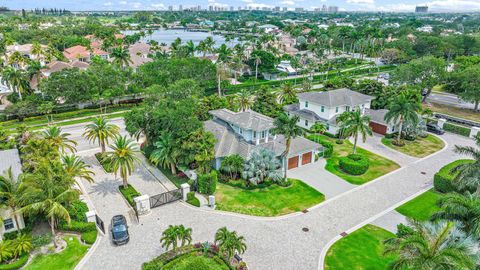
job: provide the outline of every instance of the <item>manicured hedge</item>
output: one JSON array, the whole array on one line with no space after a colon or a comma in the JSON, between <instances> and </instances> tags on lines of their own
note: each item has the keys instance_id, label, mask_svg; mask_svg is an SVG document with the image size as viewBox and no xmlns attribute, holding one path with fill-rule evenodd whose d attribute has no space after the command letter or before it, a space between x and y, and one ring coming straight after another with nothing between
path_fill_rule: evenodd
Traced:
<instances>
[{"instance_id":1,"label":"manicured hedge","mask_svg":"<svg viewBox=\"0 0 480 270\"><path fill-rule=\"evenodd\" d=\"M200 207L200 203L199 199L195 197L195 192L189 192L187 195L187 203L188 203L194 206L199 207Z\"/></svg>"},{"instance_id":2,"label":"manicured hedge","mask_svg":"<svg viewBox=\"0 0 480 270\"><path fill-rule=\"evenodd\" d=\"M210 195L214 193L216 189L216 185L218 181L218 176L216 172L217 171L212 171L208 174L203 174L198 176L198 192L203 194L207 194Z\"/></svg>"},{"instance_id":3,"label":"manicured hedge","mask_svg":"<svg viewBox=\"0 0 480 270\"><path fill-rule=\"evenodd\" d=\"M96 230L96 224L93 222L85 222L75 221L71 221L69 225L65 222L61 222L58 226L60 230L65 231L78 232L82 233L89 232L95 230Z\"/></svg>"},{"instance_id":4,"label":"manicured hedge","mask_svg":"<svg viewBox=\"0 0 480 270\"><path fill-rule=\"evenodd\" d=\"M339 160L339 165L342 170L343 171L349 174L354 175L359 175L363 174L367 171L369 167L369 163L368 158L362 155L356 154L351 154L345 157L341 157Z\"/></svg>"},{"instance_id":5,"label":"manicured hedge","mask_svg":"<svg viewBox=\"0 0 480 270\"><path fill-rule=\"evenodd\" d=\"M26 255L22 255L19 259L12 263L8 264L3 264L5 263L0 264L0 270L15 270L19 269L24 266L27 262L29 257L29 254L24 254Z\"/></svg>"},{"instance_id":6,"label":"manicured hedge","mask_svg":"<svg viewBox=\"0 0 480 270\"><path fill-rule=\"evenodd\" d=\"M98 231L97 231L95 227L95 230L94 230L87 232L81 234L81 240L87 244L89 244L91 245L95 243L97 236Z\"/></svg>"},{"instance_id":7,"label":"manicured hedge","mask_svg":"<svg viewBox=\"0 0 480 270\"><path fill-rule=\"evenodd\" d=\"M119 190L124 197L132 207L136 207L134 200L135 197L141 196L141 195L138 191L137 192L133 186L129 185L125 189L123 185L121 185L120 187L119 185Z\"/></svg>"},{"instance_id":8,"label":"manicured hedge","mask_svg":"<svg viewBox=\"0 0 480 270\"><path fill-rule=\"evenodd\" d=\"M446 131L448 131L457 134L468 137L470 136L470 128L465 127L463 126L452 124L447 122L443 125L443 129Z\"/></svg>"},{"instance_id":9,"label":"manicured hedge","mask_svg":"<svg viewBox=\"0 0 480 270\"><path fill-rule=\"evenodd\" d=\"M441 168L434 176L434 186L435 190L442 193L446 193L454 191L456 191L456 188L452 182L456 175L451 173L451 170L457 166L461 164L463 164L473 162L473 160L463 159L461 159L448 164Z\"/></svg>"}]
</instances>

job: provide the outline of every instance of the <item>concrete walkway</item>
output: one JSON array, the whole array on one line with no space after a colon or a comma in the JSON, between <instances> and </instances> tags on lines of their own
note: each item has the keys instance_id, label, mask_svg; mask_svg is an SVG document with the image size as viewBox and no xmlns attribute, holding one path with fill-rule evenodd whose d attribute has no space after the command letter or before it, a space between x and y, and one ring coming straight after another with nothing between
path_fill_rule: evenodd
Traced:
<instances>
[{"instance_id":1,"label":"concrete walkway","mask_svg":"<svg viewBox=\"0 0 480 270\"><path fill-rule=\"evenodd\" d=\"M406 217L395 210L393 210L380 217L372 222L371 223L371 224L382 228L391 232L395 234L397 233L397 225L401 223L406 224L407 224L407 219Z\"/></svg>"},{"instance_id":2,"label":"concrete walkway","mask_svg":"<svg viewBox=\"0 0 480 270\"><path fill-rule=\"evenodd\" d=\"M287 177L293 178L301 180L316 189L320 192L324 194L326 199L329 199L354 188L356 185L351 184L337 176L331 173L325 169L326 159L320 158L317 162L306 165L287 171Z\"/></svg>"}]
</instances>

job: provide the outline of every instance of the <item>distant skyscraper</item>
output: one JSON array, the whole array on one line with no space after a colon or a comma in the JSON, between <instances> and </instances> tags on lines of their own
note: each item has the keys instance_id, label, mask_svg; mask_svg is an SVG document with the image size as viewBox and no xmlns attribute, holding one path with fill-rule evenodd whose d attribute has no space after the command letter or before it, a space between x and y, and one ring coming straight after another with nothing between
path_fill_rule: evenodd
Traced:
<instances>
[{"instance_id":1,"label":"distant skyscraper","mask_svg":"<svg viewBox=\"0 0 480 270\"><path fill-rule=\"evenodd\" d=\"M428 11L428 6L416 6L415 12L418 13L427 13Z\"/></svg>"},{"instance_id":2,"label":"distant skyscraper","mask_svg":"<svg viewBox=\"0 0 480 270\"><path fill-rule=\"evenodd\" d=\"M280 7L278 6L277 5L274 9L274 11L279 12L280 11Z\"/></svg>"},{"instance_id":3,"label":"distant skyscraper","mask_svg":"<svg viewBox=\"0 0 480 270\"><path fill-rule=\"evenodd\" d=\"M337 13L338 11L338 7L336 6L329 6L328 8L328 12L331 13Z\"/></svg>"},{"instance_id":4,"label":"distant skyscraper","mask_svg":"<svg viewBox=\"0 0 480 270\"><path fill-rule=\"evenodd\" d=\"M304 8L298 7L296 9L295 7L295 12L303 12L304 10Z\"/></svg>"},{"instance_id":5,"label":"distant skyscraper","mask_svg":"<svg viewBox=\"0 0 480 270\"><path fill-rule=\"evenodd\" d=\"M209 11L213 11L213 6L209 6Z\"/></svg>"},{"instance_id":6,"label":"distant skyscraper","mask_svg":"<svg viewBox=\"0 0 480 270\"><path fill-rule=\"evenodd\" d=\"M326 5L325 4L322 6L322 10L321 11L325 13L328 12L328 9Z\"/></svg>"},{"instance_id":7,"label":"distant skyscraper","mask_svg":"<svg viewBox=\"0 0 480 270\"><path fill-rule=\"evenodd\" d=\"M183 6L181 5L179 5L179 9L177 10L182 11L183 11Z\"/></svg>"},{"instance_id":8,"label":"distant skyscraper","mask_svg":"<svg viewBox=\"0 0 480 270\"><path fill-rule=\"evenodd\" d=\"M289 10L288 9L287 7L283 7L283 11L285 12Z\"/></svg>"},{"instance_id":9,"label":"distant skyscraper","mask_svg":"<svg viewBox=\"0 0 480 270\"><path fill-rule=\"evenodd\" d=\"M169 11L173 11L173 6L171 4L168 8Z\"/></svg>"}]
</instances>

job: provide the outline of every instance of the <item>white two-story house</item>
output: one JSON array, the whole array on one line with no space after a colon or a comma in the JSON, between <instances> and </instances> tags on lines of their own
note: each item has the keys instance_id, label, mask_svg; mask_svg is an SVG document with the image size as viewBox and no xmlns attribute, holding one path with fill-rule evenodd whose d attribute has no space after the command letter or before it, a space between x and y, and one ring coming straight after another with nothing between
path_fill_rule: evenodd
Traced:
<instances>
[{"instance_id":1,"label":"white two-story house","mask_svg":"<svg viewBox=\"0 0 480 270\"><path fill-rule=\"evenodd\" d=\"M204 126L205 130L213 133L217 140L215 146L215 157L214 168L219 170L223 158L235 154L242 156L245 160L249 159L251 154L260 148L264 148L274 152L279 158L285 150L285 138L281 135L274 135L271 131L274 127L274 119L250 110L243 112L234 112L227 109L211 110L209 113L213 116L212 120L204 122ZM288 158L288 169L290 169L314 162L316 153L321 150L322 146L316 143L302 137L297 137L292 140Z\"/></svg>"},{"instance_id":2,"label":"white two-story house","mask_svg":"<svg viewBox=\"0 0 480 270\"><path fill-rule=\"evenodd\" d=\"M319 92L307 92L298 94L299 103L285 106L284 109L289 116L295 115L299 116L299 120L298 125L309 130L316 122L321 122L327 126L327 132L333 134L337 134L339 127L337 121L337 117L345 111L349 111L360 110L364 114L371 115L371 121L370 125L374 132L382 134L390 133L394 132L394 128L383 121L386 110L374 110L370 109L371 103L374 97L344 88L334 90Z\"/></svg>"}]
</instances>

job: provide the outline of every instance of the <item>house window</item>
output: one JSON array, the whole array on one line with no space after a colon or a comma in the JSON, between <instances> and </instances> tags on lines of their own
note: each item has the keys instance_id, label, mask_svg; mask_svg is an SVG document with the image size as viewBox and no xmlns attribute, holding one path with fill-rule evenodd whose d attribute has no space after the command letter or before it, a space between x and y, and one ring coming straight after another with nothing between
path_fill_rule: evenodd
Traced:
<instances>
[{"instance_id":1,"label":"house window","mask_svg":"<svg viewBox=\"0 0 480 270\"><path fill-rule=\"evenodd\" d=\"M305 101L305 107L308 107L308 101Z\"/></svg>"},{"instance_id":2,"label":"house window","mask_svg":"<svg viewBox=\"0 0 480 270\"><path fill-rule=\"evenodd\" d=\"M257 132L255 131L253 131L253 138L256 138L257 134Z\"/></svg>"},{"instance_id":3,"label":"house window","mask_svg":"<svg viewBox=\"0 0 480 270\"><path fill-rule=\"evenodd\" d=\"M305 120L305 126L309 127L308 126L308 120Z\"/></svg>"},{"instance_id":4,"label":"house window","mask_svg":"<svg viewBox=\"0 0 480 270\"><path fill-rule=\"evenodd\" d=\"M346 111L349 112L350 111L350 107L348 106L346 106Z\"/></svg>"},{"instance_id":5,"label":"house window","mask_svg":"<svg viewBox=\"0 0 480 270\"><path fill-rule=\"evenodd\" d=\"M240 135L241 134L243 134L243 129L241 127L239 130Z\"/></svg>"},{"instance_id":6,"label":"house window","mask_svg":"<svg viewBox=\"0 0 480 270\"><path fill-rule=\"evenodd\" d=\"M261 138L265 138L265 131L262 131L261 136Z\"/></svg>"},{"instance_id":7,"label":"house window","mask_svg":"<svg viewBox=\"0 0 480 270\"><path fill-rule=\"evenodd\" d=\"M321 112L324 112L324 106L321 106Z\"/></svg>"},{"instance_id":8,"label":"house window","mask_svg":"<svg viewBox=\"0 0 480 270\"><path fill-rule=\"evenodd\" d=\"M9 230L10 230L15 228L12 218L8 218L10 219L5 219L4 222L4 227L6 231Z\"/></svg>"},{"instance_id":9,"label":"house window","mask_svg":"<svg viewBox=\"0 0 480 270\"><path fill-rule=\"evenodd\" d=\"M336 108L335 112L338 113L339 111L339 107L336 107Z\"/></svg>"}]
</instances>

